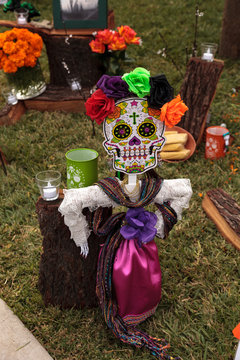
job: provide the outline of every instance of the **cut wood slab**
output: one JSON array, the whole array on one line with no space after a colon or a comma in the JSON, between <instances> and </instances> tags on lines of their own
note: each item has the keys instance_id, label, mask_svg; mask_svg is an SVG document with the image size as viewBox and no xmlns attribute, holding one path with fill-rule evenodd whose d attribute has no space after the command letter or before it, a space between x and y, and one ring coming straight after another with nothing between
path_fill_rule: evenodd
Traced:
<instances>
[{"instance_id":1,"label":"cut wood slab","mask_svg":"<svg viewBox=\"0 0 240 360\"><path fill-rule=\"evenodd\" d=\"M208 217L213 221L224 238L228 241L236 248L240 251L240 207L237 203L231 196L221 189L214 189L207 192L202 202L202 206Z\"/></svg>"}]
</instances>

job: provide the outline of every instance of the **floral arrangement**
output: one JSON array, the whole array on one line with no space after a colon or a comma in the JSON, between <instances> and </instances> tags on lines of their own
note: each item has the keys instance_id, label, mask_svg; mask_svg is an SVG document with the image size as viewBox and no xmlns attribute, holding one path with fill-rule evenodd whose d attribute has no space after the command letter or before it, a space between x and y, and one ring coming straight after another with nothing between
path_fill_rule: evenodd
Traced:
<instances>
[{"instance_id":1,"label":"floral arrangement","mask_svg":"<svg viewBox=\"0 0 240 360\"><path fill-rule=\"evenodd\" d=\"M106 117L110 117L117 110L115 106L115 101L124 98L133 96L137 96L140 98L146 97L147 99L148 106L145 111L151 116L153 116L164 122L167 127L172 127L180 122L181 118L188 109L181 99L180 95L177 95L174 99L174 90L168 82L164 74L151 77L149 71L143 68L139 67L128 73L127 73L122 76L115 76L103 75L97 83L97 89L85 103L86 113L93 121L95 120L98 124L102 123Z\"/></svg>"},{"instance_id":2,"label":"floral arrangement","mask_svg":"<svg viewBox=\"0 0 240 360\"><path fill-rule=\"evenodd\" d=\"M19 68L24 67L35 67L38 57L40 57L43 44L43 40L38 34L34 34L27 29L23 29L13 28L13 29L0 34L0 68L6 73L15 73Z\"/></svg>"},{"instance_id":3,"label":"floral arrangement","mask_svg":"<svg viewBox=\"0 0 240 360\"><path fill-rule=\"evenodd\" d=\"M126 25L124 27L123 25L119 27L118 26L117 31L107 29L94 33L95 39L91 41L89 45L92 51L96 53L103 54L108 50L113 51L121 51L126 49L129 44L141 45L141 41L140 37L136 37L136 32L130 27Z\"/></svg>"}]
</instances>

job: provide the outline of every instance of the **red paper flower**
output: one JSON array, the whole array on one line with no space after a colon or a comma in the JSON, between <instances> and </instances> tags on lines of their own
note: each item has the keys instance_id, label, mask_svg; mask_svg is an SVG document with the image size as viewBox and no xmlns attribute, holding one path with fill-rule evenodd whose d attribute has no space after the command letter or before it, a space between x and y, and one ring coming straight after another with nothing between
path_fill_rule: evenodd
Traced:
<instances>
[{"instance_id":1,"label":"red paper flower","mask_svg":"<svg viewBox=\"0 0 240 360\"><path fill-rule=\"evenodd\" d=\"M92 51L98 53L103 54L105 51L105 45L103 43L96 39L97 40L93 40L89 43L89 47L90 46Z\"/></svg>"},{"instance_id":2,"label":"red paper flower","mask_svg":"<svg viewBox=\"0 0 240 360\"><path fill-rule=\"evenodd\" d=\"M108 45L108 49L111 50L115 51L119 50L123 50L126 49L127 46L123 37L120 36L119 33L115 33L110 44Z\"/></svg>"},{"instance_id":3,"label":"red paper flower","mask_svg":"<svg viewBox=\"0 0 240 360\"><path fill-rule=\"evenodd\" d=\"M86 102L85 105L86 109L86 113L91 119L96 121L99 124L101 124L107 116L113 112L115 107L115 103L113 98L108 98L101 89L97 89L92 95Z\"/></svg>"},{"instance_id":4,"label":"red paper flower","mask_svg":"<svg viewBox=\"0 0 240 360\"><path fill-rule=\"evenodd\" d=\"M107 44L111 43L113 37L115 32L108 29L104 29L106 30L98 31L96 38L96 40L99 40L97 41L104 43L102 44Z\"/></svg>"},{"instance_id":5,"label":"red paper flower","mask_svg":"<svg viewBox=\"0 0 240 360\"><path fill-rule=\"evenodd\" d=\"M171 127L175 125L180 122L181 118L188 109L188 107L182 102L181 98L179 93L176 98L175 98L169 102L166 103L162 106L161 111L160 120L165 122L166 126Z\"/></svg>"}]
</instances>

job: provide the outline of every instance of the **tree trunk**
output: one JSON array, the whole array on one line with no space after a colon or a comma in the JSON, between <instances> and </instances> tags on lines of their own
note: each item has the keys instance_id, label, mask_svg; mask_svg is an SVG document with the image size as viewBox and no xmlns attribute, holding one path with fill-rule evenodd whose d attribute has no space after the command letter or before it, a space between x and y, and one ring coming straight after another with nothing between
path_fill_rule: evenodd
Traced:
<instances>
[{"instance_id":1,"label":"tree trunk","mask_svg":"<svg viewBox=\"0 0 240 360\"><path fill-rule=\"evenodd\" d=\"M221 57L236 59L240 58L240 0L225 0L225 3L222 24L222 30L221 35L220 48L219 53Z\"/></svg>"},{"instance_id":2,"label":"tree trunk","mask_svg":"<svg viewBox=\"0 0 240 360\"><path fill-rule=\"evenodd\" d=\"M96 273L98 257L100 249L100 244L105 242L105 237L98 237L92 232L88 238L89 250L89 255L85 258L80 255L80 248L76 246L74 242L70 237L70 232L68 228L64 223L64 218L58 210L63 198L63 194L59 199L49 202L45 201L41 198L37 201L36 208L41 232L43 236L43 252L41 256L38 286L44 300L45 306L52 305L56 305L63 309L70 308L93 307L97 305L97 299L95 291L96 283ZM104 222L111 214L111 208L104 208ZM92 214L88 209L84 209L87 219L90 225Z\"/></svg>"},{"instance_id":3,"label":"tree trunk","mask_svg":"<svg viewBox=\"0 0 240 360\"><path fill-rule=\"evenodd\" d=\"M219 60L218 61L208 62L199 58L191 58L188 63L186 73L180 91L181 97L189 109L183 117L179 125L181 127L190 132L198 145L201 141L204 131L208 112L215 95L217 84L224 66L224 62Z\"/></svg>"}]
</instances>

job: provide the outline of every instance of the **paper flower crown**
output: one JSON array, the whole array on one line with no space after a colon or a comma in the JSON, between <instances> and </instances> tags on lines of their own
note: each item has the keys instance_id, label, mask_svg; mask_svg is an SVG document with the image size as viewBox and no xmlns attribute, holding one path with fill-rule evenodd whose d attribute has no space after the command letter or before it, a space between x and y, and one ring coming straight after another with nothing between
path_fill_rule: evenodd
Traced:
<instances>
[{"instance_id":1,"label":"paper flower crown","mask_svg":"<svg viewBox=\"0 0 240 360\"><path fill-rule=\"evenodd\" d=\"M147 98L148 108L152 115L158 118L168 127L172 127L180 122L181 118L188 109L181 99L180 94L174 98L174 90L169 84L165 75L164 74L151 77L149 71L144 68L138 67L129 73L126 73L122 76L115 76L103 75L97 83L97 89L85 103L86 113L92 120L100 124L110 115L115 111L115 101L126 98L136 96L140 98Z\"/></svg>"}]
</instances>

